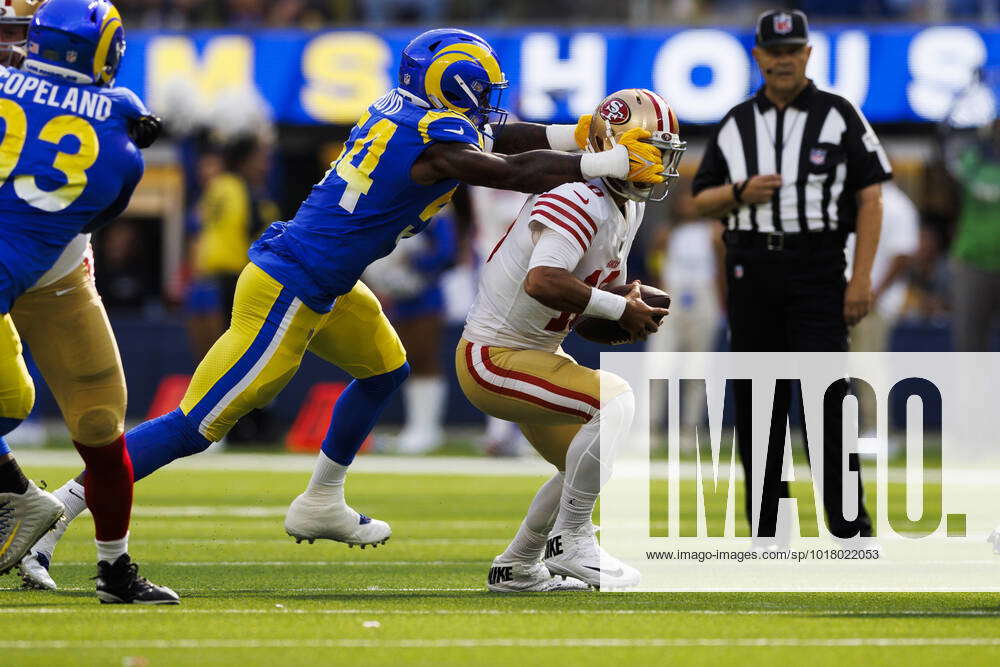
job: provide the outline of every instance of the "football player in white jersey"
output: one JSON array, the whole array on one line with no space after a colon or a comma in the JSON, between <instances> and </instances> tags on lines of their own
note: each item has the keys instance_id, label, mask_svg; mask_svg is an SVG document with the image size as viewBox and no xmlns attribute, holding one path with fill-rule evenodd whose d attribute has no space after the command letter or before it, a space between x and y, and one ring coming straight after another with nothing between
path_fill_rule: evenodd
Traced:
<instances>
[{"instance_id":1,"label":"football player in white jersey","mask_svg":"<svg viewBox=\"0 0 1000 667\"><path fill-rule=\"evenodd\" d=\"M686 145L679 139L677 119L663 98L643 88L618 91L601 102L591 120L587 150L600 151L614 146L618 137L638 127L654 134L650 141L663 152L665 183L651 187L607 178L567 184L530 198L489 256L480 276L479 290L456 353L456 369L463 392L476 407L493 416L518 423L528 440L558 471L536 495L514 540L493 562L488 579L488 589L499 592L540 591L593 586L629 587L639 583L639 572L602 551L595 537L592 516L602 476L609 472L600 458L601 421L611 425L611 433L625 434L635 411L632 390L621 378L579 365L559 348L579 314L618 321L637 341L658 329L658 320L668 311L650 307L640 299L638 282L626 297L602 289L624 283L627 257L639 226L647 200L664 198ZM605 380L605 403L601 402L601 377Z\"/></svg>"}]
</instances>

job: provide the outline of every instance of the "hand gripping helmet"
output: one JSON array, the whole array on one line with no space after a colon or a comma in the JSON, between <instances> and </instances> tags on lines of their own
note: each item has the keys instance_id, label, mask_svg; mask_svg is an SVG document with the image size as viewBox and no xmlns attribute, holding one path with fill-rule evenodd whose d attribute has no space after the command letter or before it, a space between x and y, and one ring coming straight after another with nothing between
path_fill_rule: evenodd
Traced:
<instances>
[{"instance_id":1,"label":"hand gripping helmet","mask_svg":"<svg viewBox=\"0 0 1000 667\"><path fill-rule=\"evenodd\" d=\"M489 115L497 113L496 123L502 124L507 113L499 108L500 94L508 85L494 50L484 39L470 32L454 29L437 29L425 32L414 39L403 50L399 74L399 88L409 97L432 108L452 110L465 115L478 127L492 120Z\"/></svg>"},{"instance_id":2,"label":"hand gripping helmet","mask_svg":"<svg viewBox=\"0 0 1000 667\"><path fill-rule=\"evenodd\" d=\"M109 0L48 0L36 11L28 30L27 56L24 65L26 71L61 77L75 82L107 86L112 85L118 71L125 49L124 29L120 13Z\"/></svg>"},{"instance_id":3,"label":"hand gripping helmet","mask_svg":"<svg viewBox=\"0 0 1000 667\"><path fill-rule=\"evenodd\" d=\"M654 185L630 182L609 178L604 179L610 189L623 197L637 201L662 201L668 194L670 185L679 177L677 167L687 145L680 139L677 117L664 99L654 92L646 89L625 89L616 92L602 100L593 113L588 140L590 150L596 152L608 150L616 145L618 137L633 128L643 128L653 135L647 141L660 149L663 155L665 183Z\"/></svg>"},{"instance_id":4,"label":"hand gripping helmet","mask_svg":"<svg viewBox=\"0 0 1000 667\"><path fill-rule=\"evenodd\" d=\"M0 0L0 56L0 65L14 67L20 67L26 54L27 30L32 17L43 0Z\"/></svg>"}]
</instances>

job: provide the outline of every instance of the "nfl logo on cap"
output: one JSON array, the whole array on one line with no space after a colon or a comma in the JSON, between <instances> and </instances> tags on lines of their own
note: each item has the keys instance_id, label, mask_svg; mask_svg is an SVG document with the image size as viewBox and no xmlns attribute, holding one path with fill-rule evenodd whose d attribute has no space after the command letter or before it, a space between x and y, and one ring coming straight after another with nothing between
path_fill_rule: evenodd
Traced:
<instances>
[{"instance_id":1,"label":"nfl logo on cap","mask_svg":"<svg viewBox=\"0 0 1000 667\"><path fill-rule=\"evenodd\" d=\"M792 16L786 13L779 13L773 17L773 25L775 33L782 35L790 33L793 28L793 21Z\"/></svg>"}]
</instances>

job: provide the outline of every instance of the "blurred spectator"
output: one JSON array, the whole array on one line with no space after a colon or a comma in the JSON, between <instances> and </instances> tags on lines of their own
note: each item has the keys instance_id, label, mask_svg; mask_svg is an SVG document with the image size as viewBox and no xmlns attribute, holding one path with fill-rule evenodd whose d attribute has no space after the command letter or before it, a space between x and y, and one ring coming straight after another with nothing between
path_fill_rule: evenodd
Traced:
<instances>
[{"instance_id":1,"label":"blurred spectator","mask_svg":"<svg viewBox=\"0 0 1000 667\"><path fill-rule=\"evenodd\" d=\"M370 265L363 275L363 281L378 295L406 350L411 369L411 376L403 387L406 421L395 445L396 451L403 454L422 454L435 450L444 444L443 422L447 400L448 382L441 364L441 340L445 322L444 294L441 283L441 274L455 263L457 246L455 225L448 212L436 218L426 230L413 238L402 241L391 254Z\"/></svg>"},{"instance_id":2,"label":"blurred spectator","mask_svg":"<svg viewBox=\"0 0 1000 667\"><path fill-rule=\"evenodd\" d=\"M879 243L872 267L873 305L867 316L850 330L850 351L880 352L888 350L891 331L903 310L907 295L907 278L918 250L920 229L919 213L913 203L897 185L890 181L883 184L883 221ZM847 242L848 269L846 275L850 277L853 264L854 242Z\"/></svg>"},{"instance_id":3,"label":"blurred spectator","mask_svg":"<svg viewBox=\"0 0 1000 667\"><path fill-rule=\"evenodd\" d=\"M120 220L102 230L95 238L95 279L97 288L108 311L120 309L137 309L142 307L153 288L150 282L148 264L142 256L146 248L135 222Z\"/></svg>"},{"instance_id":4,"label":"blurred spectator","mask_svg":"<svg viewBox=\"0 0 1000 667\"><path fill-rule=\"evenodd\" d=\"M194 269L198 280L214 284L218 291L219 311L222 315L223 329L228 325L238 276L246 264L249 246L264 228L279 217L278 209L269 198L266 188L271 152L269 146L253 136L246 136L228 143L221 151L223 171L209 177L199 204L199 215L201 226L194 250Z\"/></svg>"},{"instance_id":5,"label":"blurred spectator","mask_svg":"<svg viewBox=\"0 0 1000 667\"><path fill-rule=\"evenodd\" d=\"M955 351L988 351L992 325L1000 312L1000 119L982 131L981 140L966 147L951 166L960 189L961 208L952 249L951 282L954 345Z\"/></svg>"}]
</instances>

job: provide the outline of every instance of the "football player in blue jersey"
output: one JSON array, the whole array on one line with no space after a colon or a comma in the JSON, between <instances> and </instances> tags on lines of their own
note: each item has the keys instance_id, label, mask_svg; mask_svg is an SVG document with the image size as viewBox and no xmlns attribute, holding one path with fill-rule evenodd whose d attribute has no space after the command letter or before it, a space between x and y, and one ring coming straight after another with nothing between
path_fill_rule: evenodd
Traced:
<instances>
[{"instance_id":1,"label":"football player in blue jersey","mask_svg":"<svg viewBox=\"0 0 1000 667\"><path fill-rule=\"evenodd\" d=\"M644 141L650 134L638 128L625 135L613 149L602 153L570 154L582 148L589 126L589 116L576 125L547 126L525 123L504 124L498 96L507 83L493 48L481 37L461 30L439 29L418 35L403 51L397 87L372 104L353 127L343 151L291 221L273 223L250 249L250 261L238 281L231 326L203 358L178 409L129 431L127 441L137 480L177 458L200 452L223 437L240 417L272 400L295 373L307 349L356 378L339 398L309 486L290 506L285 523L286 532L299 541L323 538L363 546L384 543L391 535L389 524L361 515L344 502L344 485L347 469L389 399L410 373L404 349L373 294L358 278L371 262L390 253L399 240L420 233L451 197L459 182L527 192L543 192L562 183L605 176L646 184L663 182L661 151Z\"/></svg>"},{"instance_id":2,"label":"football player in blue jersey","mask_svg":"<svg viewBox=\"0 0 1000 667\"><path fill-rule=\"evenodd\" d=\"M149 112L131 91L111 87L124 51L124 33L120 14L108 0L50 0L30 19L23 70L0 68L0 114L4 127L0 147L0 291L0 436L11 431L31 410L35 391L22 358L20 338L11 317L13 302L29 291L36 306L44 302L45 280L78 238L115 218L123 211L143 173L143 160L136 143L148 145ZM65 274L54 278L55 294L80 292L59 305L68 325L49 332L55 338L74 337L79 359L59 359L75 369L56 369L47 347L35 350L57 382L56 393L86 468L84 494L95 520L98 554L97 593L102 602L168 604L178 602L175 592L140 578L126 550L134 477L123 437L124 385L114 340L82 259L87 244L85 239ZM63 513L63 503L34 487L24 476L0 437L0 571L7 571ZM94 363L91 381L82 387L61 386L75 372L85 372ZM18 320L30 327L51 315L51 303L46 312L22 313ZM73 323L93 323L91 327L75 327Z\"/></svg>"}]
</instances>

